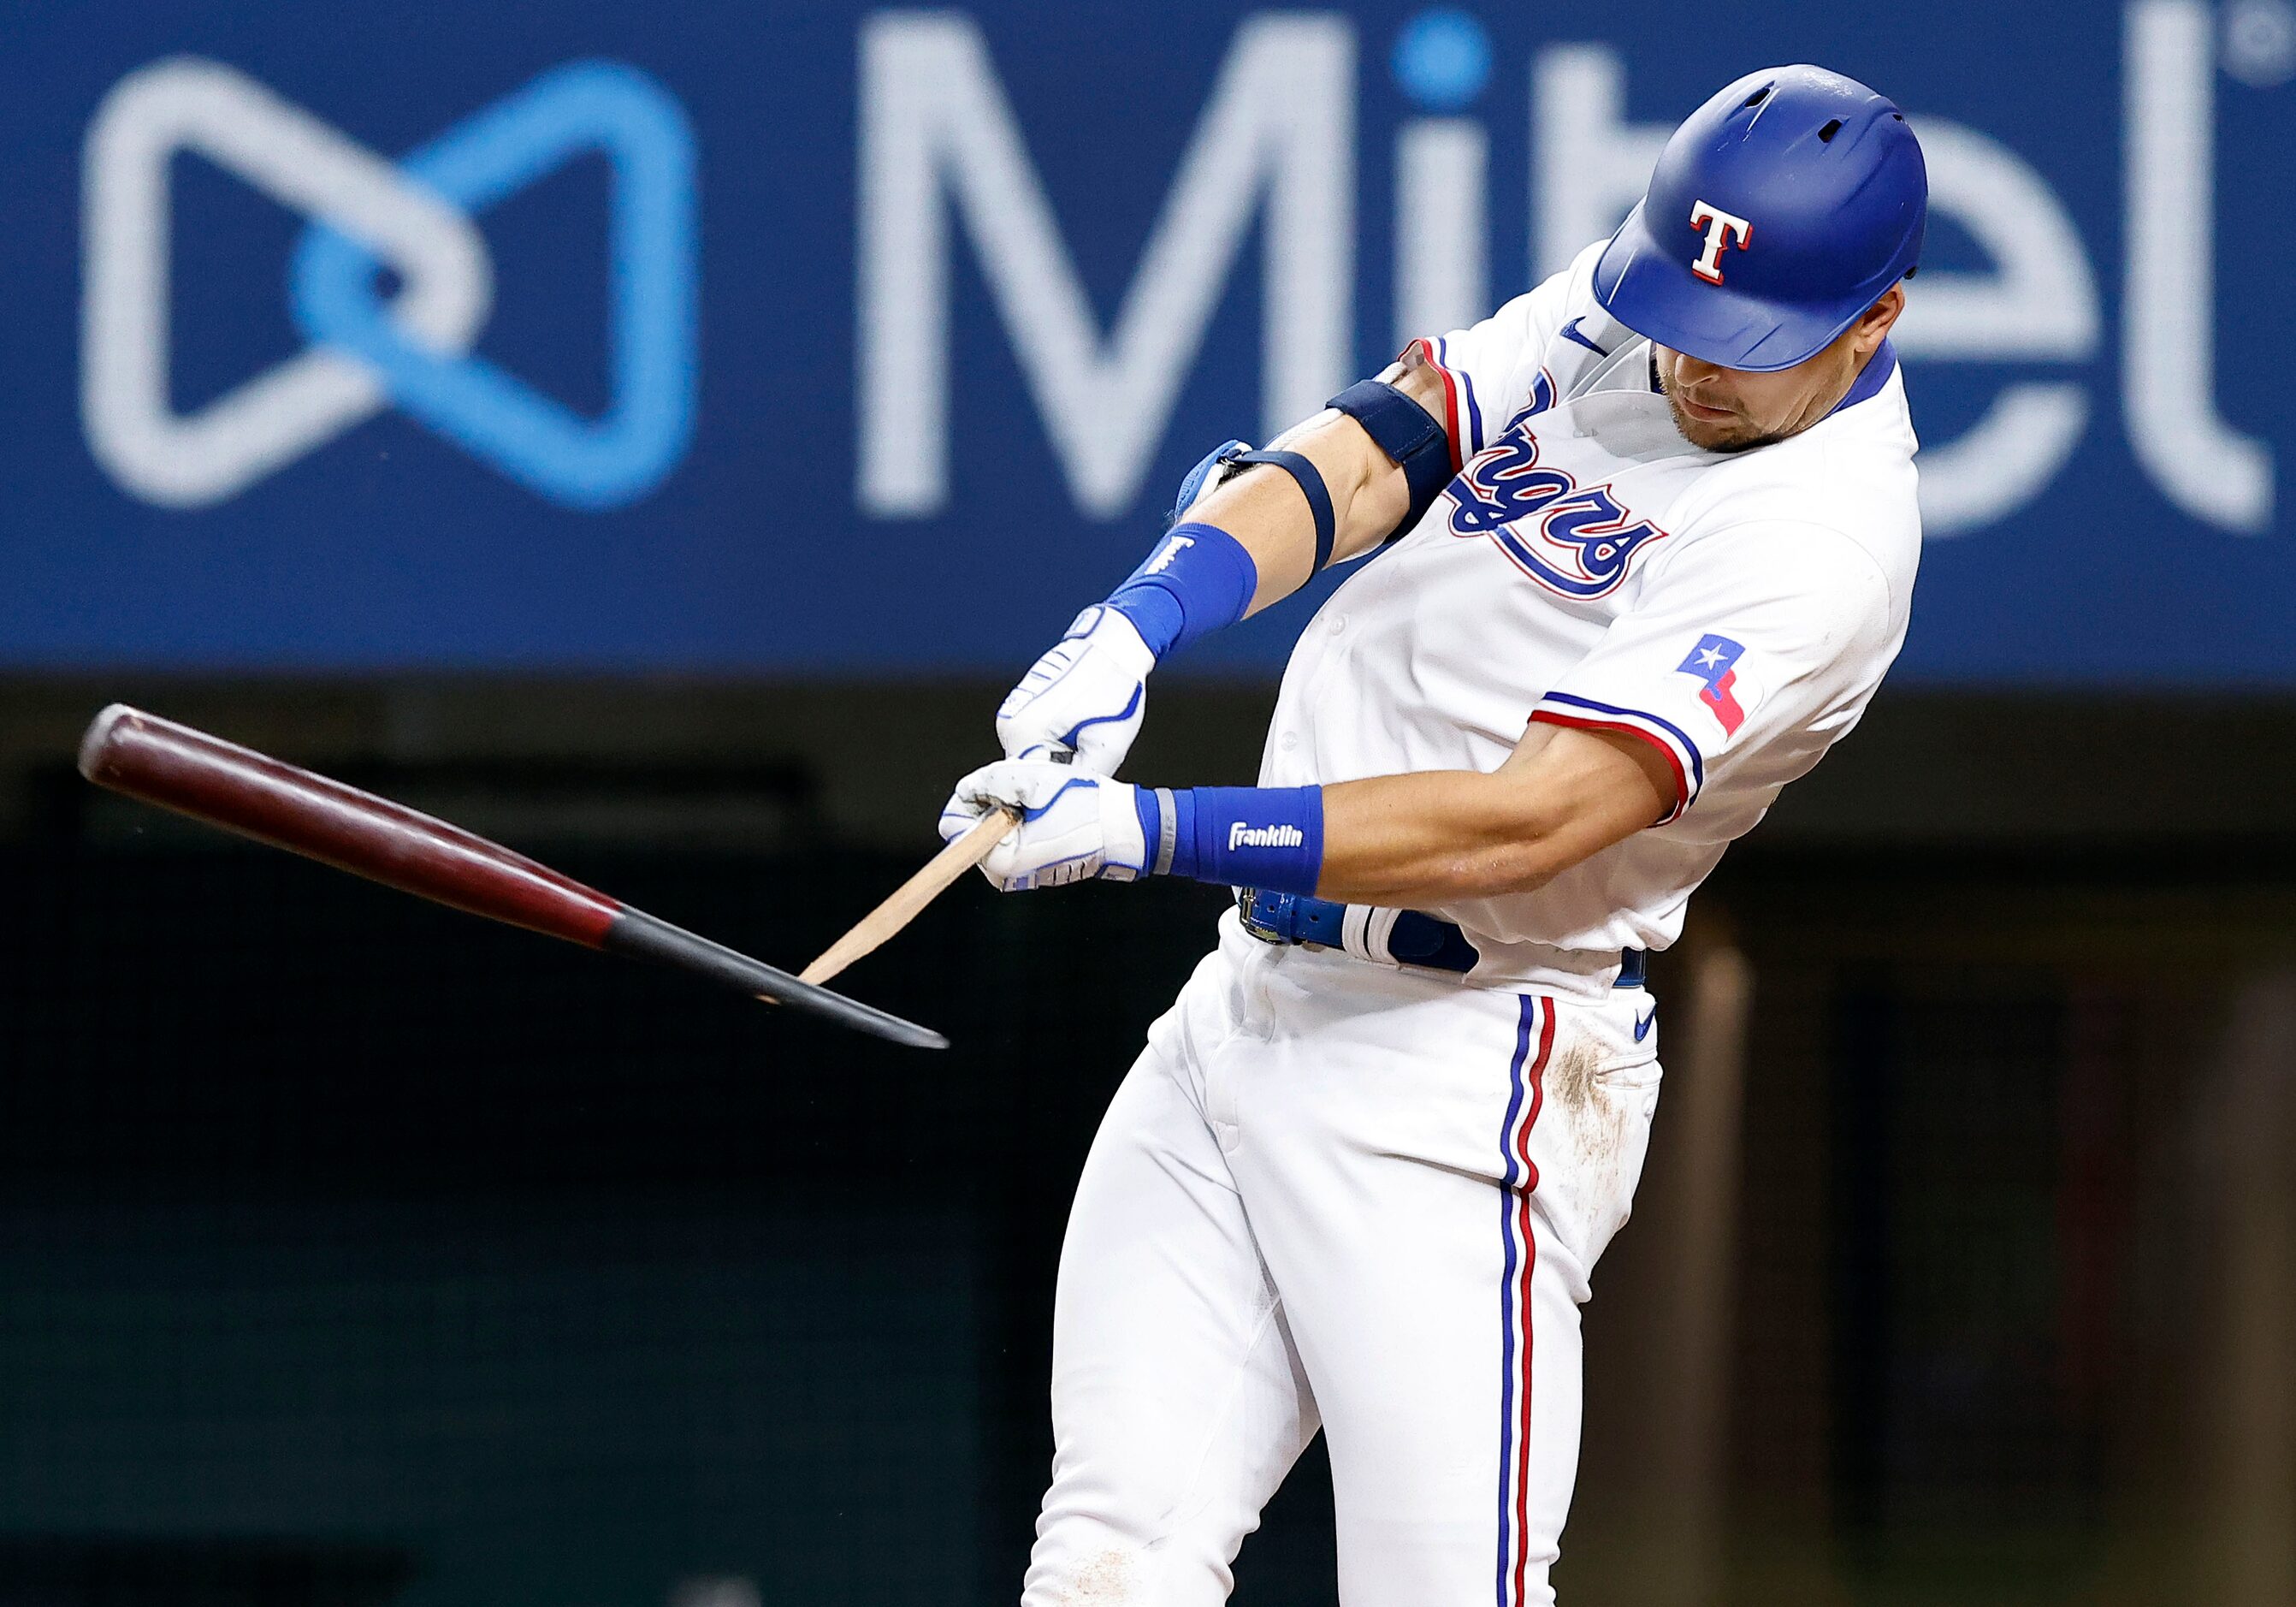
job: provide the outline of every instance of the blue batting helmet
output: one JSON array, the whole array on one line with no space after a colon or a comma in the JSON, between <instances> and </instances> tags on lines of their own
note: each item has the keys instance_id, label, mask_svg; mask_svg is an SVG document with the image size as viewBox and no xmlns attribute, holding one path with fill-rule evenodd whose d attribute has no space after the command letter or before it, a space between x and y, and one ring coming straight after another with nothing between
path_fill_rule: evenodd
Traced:
<instances>
[{"instance_id":1,"label":"blue batting helmet","mask_svg":"<svg viewBox=\"0 0 2296 1607\"><path fill-rule=\"evenodd\" d=\"M1923 237L1928 187L1923 157L1905 117L1892 103L1858 82L1813 65L1767 69L1734 82L1700 108L1669 139L1643 199L1603 252L1593 281L1597 300L1620 323L1662 345L1725 367L1765 373L1792 367L1821 351L1916 265Z\"/></svg>"}]
</instances>

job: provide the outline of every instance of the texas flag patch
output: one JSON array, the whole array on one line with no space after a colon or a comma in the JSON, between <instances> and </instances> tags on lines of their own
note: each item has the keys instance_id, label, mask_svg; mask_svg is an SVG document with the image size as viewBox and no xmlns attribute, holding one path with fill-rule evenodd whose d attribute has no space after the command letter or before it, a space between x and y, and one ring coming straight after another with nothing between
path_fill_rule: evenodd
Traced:
<instances>
[{"instance_id":1,"label":"texas flag patch","mask_svg":"<svg viewBox=\"0 0 2296 1607\"><path fill-rule=\"evenodd\" d=\"M1678 672L1694 676L1705 683L1698 700L1711 711L1727 734L1735 735L1747 713L1739 698L1737 665L1745 650L1742 645L1725 636L1706 634L1678 667Z\"/></svg>"}]
</instances>

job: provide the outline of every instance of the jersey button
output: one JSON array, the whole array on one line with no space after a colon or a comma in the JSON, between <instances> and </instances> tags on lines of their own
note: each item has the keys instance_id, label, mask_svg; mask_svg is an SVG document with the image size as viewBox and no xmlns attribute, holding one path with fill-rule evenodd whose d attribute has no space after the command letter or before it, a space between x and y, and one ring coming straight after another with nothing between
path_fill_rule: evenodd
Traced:
<instances>
[{"instance_id":1,"label":"jersey button","mask_svg":"<svg viewBox=\"0 0 2296 1607\"><path fill-rule=\"evenodd\" d=\"M1349 623L1348 617L1344 613L1332 614L1328 620L1327 628L1330 633L1336 635L1343 631Z\"/></svg>"},{"instance_id":2,"label":"jersey button","mask_svg":"<svg viewBox=\"0 0 2296 1607\"><path fill-rule=\"evenodd\" d=\"M1298 733L1286 731L1279 738L1279 747L1283 752L1289 753L1295 751L1299 744Z\"/></svg>"}]
</instances>

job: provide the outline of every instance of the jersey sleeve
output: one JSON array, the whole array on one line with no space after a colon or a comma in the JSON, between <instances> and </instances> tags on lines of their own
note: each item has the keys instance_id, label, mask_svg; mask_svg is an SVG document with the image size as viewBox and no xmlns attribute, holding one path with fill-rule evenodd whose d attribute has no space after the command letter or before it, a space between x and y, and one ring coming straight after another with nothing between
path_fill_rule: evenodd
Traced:
<instances>
[{"instance_id":1,"label":"jersey sleeve","mask_svg":"<svg viewBox=\"0 0 2296 1607\"><path fill-rule=\"evenodd\" d=\"M1541 367L1542 358L1565 322L1575 286L1591 273L1591 259L1601 251L1598 245L1577 264L1512 301L1471 328L1413 340L1398 358L1408 368L1423 365L1435 368L1444 383L1447 432L1450 434L1454 471L1480 451L1534 400L1543 381L1550 406L1555 382Z\"/></svg>"},{"instance_id":2,"label":"jersey sleeve","mask_svg":"<svg viewBox=\"0 0 2296 1607\"><path fill-rule=\"evenodd\" d=\"M1902 642L1904 624L1881 566L1850 539L1827 527L1780 522L1717 531L1652 565L1636 606L1615 619L1595 649L1540 698L1533 722L1626 732L1653 745L1666 758L1677 783L1674 804L1656 825L1669 825L1709 798L1726 794L1764 809L1779 788L1813 767L1832 742L1853 727Z\"/></svg>"}]
</instances>

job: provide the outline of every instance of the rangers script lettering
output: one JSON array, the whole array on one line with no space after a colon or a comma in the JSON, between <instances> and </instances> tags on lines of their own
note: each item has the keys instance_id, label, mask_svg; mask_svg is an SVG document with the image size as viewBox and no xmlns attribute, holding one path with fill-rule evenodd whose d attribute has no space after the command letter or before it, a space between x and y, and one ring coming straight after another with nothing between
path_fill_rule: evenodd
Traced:
<instances>
[{"instance_id":1,"label":"rangers script lettering","mask_svg":"<svg viewBox=\"0 0 2296 1607\"><path fill-rule=\"evenodd\" d=\"M1452 504L1447 527L1458 537L1488 535L1527 576L1565 596L1589 599L1606 596L1623 581L1638 550L1667 532L1645 520L1628 524L1628 514L1608 487L1598 485L1582 489L1570 472L1542 466L1539 434L1527 418L1510 429L1492 448L1474 459L1445 493Z\"/></svg>"}]
</instances>

